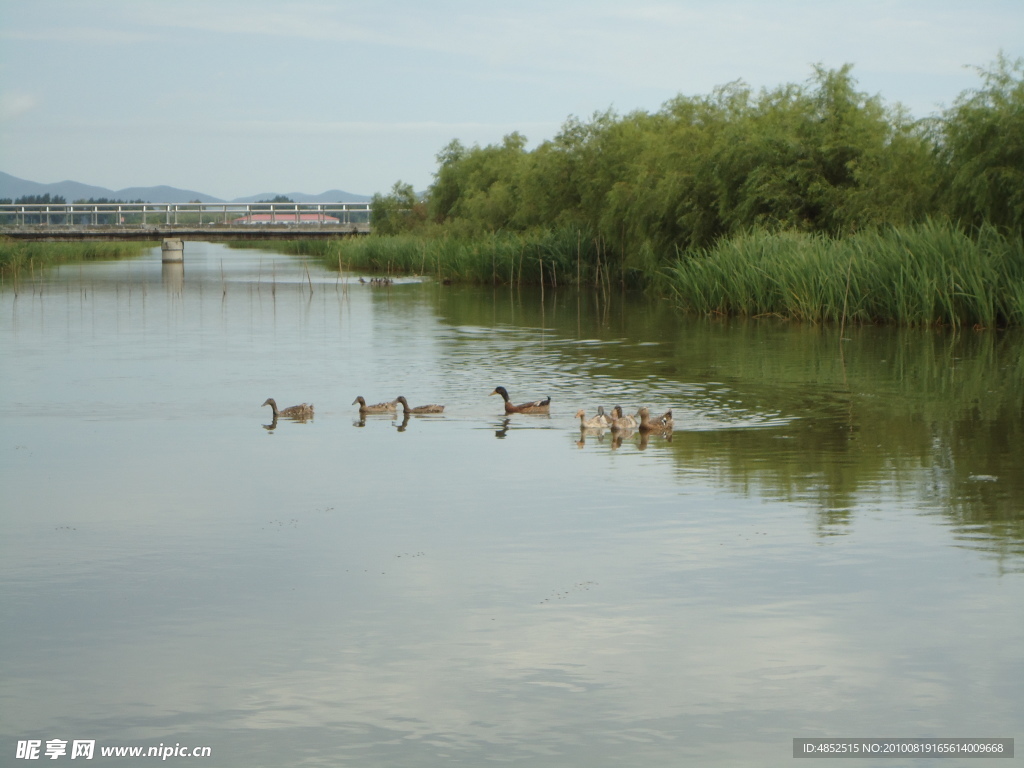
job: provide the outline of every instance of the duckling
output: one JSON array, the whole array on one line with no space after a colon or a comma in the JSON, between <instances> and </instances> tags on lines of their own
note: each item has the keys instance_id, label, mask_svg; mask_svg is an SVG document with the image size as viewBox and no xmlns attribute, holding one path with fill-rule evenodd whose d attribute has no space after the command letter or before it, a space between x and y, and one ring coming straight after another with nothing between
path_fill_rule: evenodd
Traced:
<instances>
[{"instance_id":1,"label":"duckling","mask_svg":"<svg viewBox=\"0 0 1024 768\"><path fill-rule=\"evenodd\" d=\"M576 413L576 417L580 419L580 423L581 429L605 429L610 424L607 418L603 413L603 407L599 407L598 415L588 420L585 416L585 412L582 408Z\"/></svg>"},{"instance_id":2,"label":"duckling","mask_svg":"<svg viewBox=\"0 0 1024 768\"><path fill-rule=\"evenodd\" d=\"M626 431L636 429L638 423L634 416L624 415L621 406L616 405L613 409L612 413L611 428L614 431Z\"/></svg>"},{"instance_id":3,"label":"duckling","mask_svg":"<svg viewBox=\"0 0 1024 768\"><path fill-rule=\"evenodd\" d=\"M639 428L641 432L671 432L673 429L673 424L671 410L653 420L650 416L649 410L645 407L641 407L638 412L640 419Z\"/></svg>"},{"instance_id":4,"label":"duckling","mask_svg":"<svg viewBox=\"0 0 1024 768\"><path fill-rule=\"evenodd\" d=\"M445 406L434 404L410 407L407 400L404 396L399 396L396 400L397 403L401 403L405 414L430 414L443 413Z\"/></svg>"},{"instance_id":5,"label":"duckling","mask_svg":"<svg viewBox=\"0 0 1024 768\"><path fill-rule=\"evenodd\" d=\"M397 411L397 400L379 403L371 405L367 405L363 396L358 396L352 404L359 404L359 411L360 415L369 414L392 413Z\"/></svg>"},{"instance_id":6,"label":"duckling","mask_svg":"<svg viewBox=\"0 0 1024 768\"><path fill-rule=\"evenodd\" d=\"M299 405L289 407L282 410L278 409L276 402L273 398L268 398L262 405L270 405L272 409L274 419L283 418L302 420L313 418L314 413L314 409L313 405L304 403Z\"/></svg>"},{"instance_id":7,"label":"duckling","mask_svg":"<svg viewBox=\"0 0 1024 768\"><path fill-rule=\"evenodd\" d=\"M519 413L538 414L546 414L550 412L550 404L551 400L550 396L544 400L540 400L516 405L512 404L507 390L503 386L499 386L494 389L490 395L498 394L504 399L505 414Z\"/></svg>"}]
</instances>

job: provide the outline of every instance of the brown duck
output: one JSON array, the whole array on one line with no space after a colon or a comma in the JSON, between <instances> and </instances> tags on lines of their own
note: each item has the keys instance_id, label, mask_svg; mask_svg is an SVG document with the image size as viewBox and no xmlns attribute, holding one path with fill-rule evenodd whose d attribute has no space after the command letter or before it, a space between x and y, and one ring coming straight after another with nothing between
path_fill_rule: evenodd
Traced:
<instances>
[{"instance_id":1,"label":"brown duck","mask_svg":"<svg viewBox=\"0 0 1024 768\"><path fill-rule=\"evenodd\" d=\"M410 407L407 399L403 396L399 396L396 400L397 403L401 403L403 407L403 412L407 414L430 414L443 413L445 406L443 405L433 404Z\"/></svg>"},{"instance_id":2,"label":"brown duck","mask_svg":"<svg viewBox=\"0 0 1024 768\"><path fill-rule=\"evenodd\" d=\"M637 413L640 417L639 430L642 432L672 432L673 428L673 424L672 411L670 410L658 417L651 418L649 411L646 407L641 407Z\"/></svg>"},{"instance_id":3,"label":"brown duck","mask_svg":"<svg viewBox=\"0 0 1024 768\"><path fill-rule=\"evenodd\" d=\"M274 418L303 419L309 419L313 417L314 413L314 408L312 404L302 404L288 407L282 410L278 409L276 402L273 398L268 398L262 405L270 405L272 409Z\"/></svg>"},{"instance_id":4,"label":"brown duck","mask_svg":"<svg viewBox=\"0 0 1024 768\"><path fill-rule=\"evenodd\" d=\"M361 415L366 414L370 414L393 413L397 411L397 400L369 405L368 406L363 396L358 396L352 404L359 404L359 412Z\"/></svg>"},{"instance_id":5,"label":"brown duck","mask_svg":"<svg viewBox=\"0 0 1024 768\"><path fill-rule=\"evenodd\" d=\"M618 405L613 408L612 413L611 427L612 431L627 431L636 429L638 425L637 420L632 416L624 415L621 406Z\"/></svg>"},{"instance_id":6,"label":"brown duck","mask_svg":"<svg viewBox=\"0 0 1024 768\"><path fill-rule=\"evenodd\" d=\"M498 394L504 399L505 414L521 413L530 414L548 414L550 411L550 406L551 398L516 405L511 402L508 392L503 386L498 386L492 391L491 395Z\"/></svg>"},{"instance_id":7,"label":"brown duck","mask_svg":"<svg viewBox=\"0 0 1024 768\"><path fill-rule=\"evenodd\" d=\"M581 409L577 412L576 417L580 419L580 423L581 429L605 429L610 425L610 421L604 413L603 406L599 406L597 414L593 418L587 419L585 415L585 411Z\"/></svg>"}]
</instances>

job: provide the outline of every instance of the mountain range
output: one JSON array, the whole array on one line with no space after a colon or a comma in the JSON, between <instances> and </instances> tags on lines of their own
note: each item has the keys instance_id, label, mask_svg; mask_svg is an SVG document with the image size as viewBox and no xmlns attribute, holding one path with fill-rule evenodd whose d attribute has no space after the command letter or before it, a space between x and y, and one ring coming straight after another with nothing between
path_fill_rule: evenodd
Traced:
<instances>
[{"instance_id":1,"label":"mountain range","mask_svg":"<svg viewBox=\"0 0 1024 768\"><path fill-rule=\"evenodd\" d=\"M306 203L367 202L371 200L370 196L359 195L334 189L315 195L298 192L279 193L270 192L228 200L223 200L204 193L167 186L137 187L114 190L72 181L45 184L22 179L0 172L0 199L14 199L27 195L43 195L60 196L70 203L76 200L103 198L128 201L140 200L157 203L183 203L197 201L207 203L248 203L272 199L280 194L295 202Z\"/></svg>"}]
</instances>

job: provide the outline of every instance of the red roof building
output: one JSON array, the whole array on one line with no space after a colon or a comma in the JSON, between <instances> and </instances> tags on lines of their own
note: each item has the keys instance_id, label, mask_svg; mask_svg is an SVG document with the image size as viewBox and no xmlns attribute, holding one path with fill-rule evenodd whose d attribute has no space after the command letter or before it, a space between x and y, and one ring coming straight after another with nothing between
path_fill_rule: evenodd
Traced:
<instances>
[{"instance_id":1,"label":"red roof building","mask_svg":"<svg viewBox=\"0 0 1024 768\"><path fill-rule=\"evenodd\" d=\"M341 219L321 213L312 212L308 213L255 213L235 219L233 223L242 225L247 224L293 224L297 223L304 224L339 224Z\"/></svg>"}]
</instances>

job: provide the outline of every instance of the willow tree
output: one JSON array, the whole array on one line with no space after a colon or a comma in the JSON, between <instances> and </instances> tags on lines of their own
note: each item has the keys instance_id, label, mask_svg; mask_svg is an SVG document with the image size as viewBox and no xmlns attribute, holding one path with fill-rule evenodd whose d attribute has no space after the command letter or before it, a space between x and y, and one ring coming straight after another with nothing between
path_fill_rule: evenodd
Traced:
<instances>
[{"instance_id":1,"label":"willow tree","mask_svg":"<svg viewBox=\"0 0 1024 768\"><path fill-rule=\"evenodd\" d=\"M948 184L945 202L951 214L964 223L976 226L984 222L1019 232L1024 231L1024 59L1010 60L1001 53L991 69L977 69L984 86L964 93L944 116L940 153L948 173Z\"/></svg>"}]
</instances>

